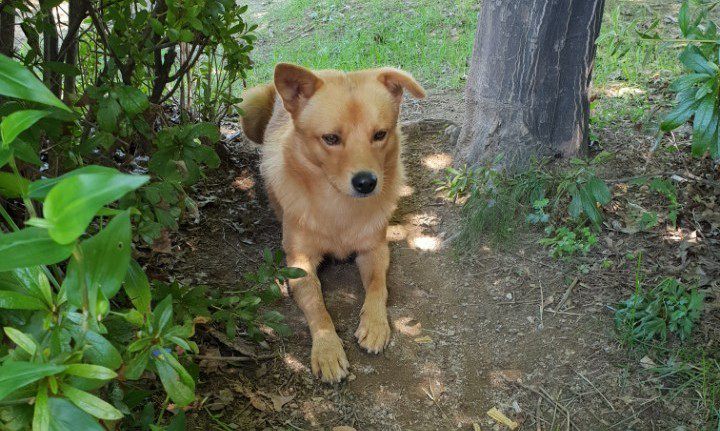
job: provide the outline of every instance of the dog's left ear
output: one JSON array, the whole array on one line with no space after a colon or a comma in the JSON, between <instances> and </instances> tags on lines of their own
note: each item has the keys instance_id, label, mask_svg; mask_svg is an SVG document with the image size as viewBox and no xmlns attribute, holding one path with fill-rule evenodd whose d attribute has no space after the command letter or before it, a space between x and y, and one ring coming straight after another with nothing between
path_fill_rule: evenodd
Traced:
<instances>
[{"instance_id":1,"label":"dog's left ear","mask_svg":"<svg viewBox=\"0 0 720 431\"><path fill-rule=\"evenodd\" d=\"M409 91L412 96L416 98L424 98L426 94L424 88L409 74L396 68L384 68L378 70L378 80L387 87L390 92L397 98L401 98L404 90Z\"/></svg>"}]
</instances>

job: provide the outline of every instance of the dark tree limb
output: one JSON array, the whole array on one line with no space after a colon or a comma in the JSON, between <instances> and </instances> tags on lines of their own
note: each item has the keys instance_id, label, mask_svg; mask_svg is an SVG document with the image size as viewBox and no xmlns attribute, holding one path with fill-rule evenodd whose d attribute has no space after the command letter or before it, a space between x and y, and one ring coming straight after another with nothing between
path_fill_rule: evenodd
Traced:
<instances>
[{"instance_id":1,"label":"dark tree limb","mask_svg":"<svg viewBox=\"0 0 720 431\"><path fill-rule=\"evenodd\" d=\"M604 0L487 0L482 3L466 91L467 114L456 147L458 158L472 164L495 158L499 154L503 154L503 165L512 168L526 167L533 157L568 157L582 154L587 147L589 106L588 91L595 54L595 42L600 30Z\"/></svg>"},{"instance_id":2,"label":"dark tree limb","mask_svg":"<svg viewBox=\"0 0 720 431\"><path fill-rule=\"evenodd\" d=\"M57 27L54 15L51 8L44 9L43 26L43 60L46 62L56 62L59 60L58 53L58 44L59 40ZM58 74L49 68L44 68L43 73L43 81L54 94L59 98L61 94L61 82ZM41 8L48 3L46 0L40 2Z\"/></svg>"},{"instance_id":3,"label":"dark tree limb","mask_svg":"<svg viewBox=\"0 0 720 431\"><path fill-rule=\"evenodd\" d=\"M15 28L15 8L11 5L9 1L5 1L0 6L0 54L10 57L12 57L14 50Z\"/></svg>"}]
</instances>

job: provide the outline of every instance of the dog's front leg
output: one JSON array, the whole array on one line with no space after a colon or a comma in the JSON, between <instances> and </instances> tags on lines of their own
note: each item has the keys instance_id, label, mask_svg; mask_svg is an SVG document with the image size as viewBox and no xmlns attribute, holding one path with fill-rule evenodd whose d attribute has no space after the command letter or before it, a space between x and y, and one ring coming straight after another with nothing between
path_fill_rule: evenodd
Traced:
<instances>
[{"instance_id":1,"label":"dog's front leg","mask_svg":"<svg viewBox=\"0 0 720 431\"><path fill-rule=\"evenodd\" d=\"M309 256L305 254L289 252L287 258L288 266L302 268L307 274L304 278L290 280L290 285L293 297L303 312L308 323L312 338L311 364L313 373L327 382L337 382L347 376L349 364L340 339L336 333L333 323L325 306L322 294L320 282L316 274L316 268L321 259L320 256Z\"/></svg>"},{"instance_id":2,"label":"dog's front leg","mask_svg":"<svg viewBox=\"0 0 720 431\"><path fill-rule=\"evenodd\" d=\"M371 353L379 353L386 347L390 340L391 330L388 322L386 306L387 296L386 276L389 264L389 247L384 241L369 251L359 253L356 260L366 292L365 298L361 313L360 322L355 334L360 345Z\"/></svg>"}]
</instances>

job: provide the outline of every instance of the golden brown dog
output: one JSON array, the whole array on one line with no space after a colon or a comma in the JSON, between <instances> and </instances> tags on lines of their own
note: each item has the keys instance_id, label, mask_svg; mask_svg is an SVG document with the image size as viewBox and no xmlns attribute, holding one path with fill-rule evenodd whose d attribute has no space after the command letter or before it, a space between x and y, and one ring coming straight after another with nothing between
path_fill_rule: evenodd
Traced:
<instances>
[{"instance_id":1,"label":"golden brown dog","mask_svg":"<svg viewBox=\"0 0 720 431\"><path fill-rule=\"evenodd\" d=\"M340 339L325 306L316 269L325 254L344 259L354 252L366 293L359 324L355 334L361 346L370 352L380 353L391 339L386 309L386 277L389 261L386 228L404 179L401 161L401 138L398 121L403 89L420 98L425 96L423 88L408 74L396 69L384 68L347 73L333 70L313 71L294 65L280 63L275 68L274 83L249 90L242 105L244 111L243 128L249 138L263 145L261 171L272 204L282 222L283 244L288 266L303 268L307 273L306 277L290 281L291 292L306 317L313 340L311 359L313 373L326 381L339 381L347 375L349 365Z\"/></svg>"}]
</instances>

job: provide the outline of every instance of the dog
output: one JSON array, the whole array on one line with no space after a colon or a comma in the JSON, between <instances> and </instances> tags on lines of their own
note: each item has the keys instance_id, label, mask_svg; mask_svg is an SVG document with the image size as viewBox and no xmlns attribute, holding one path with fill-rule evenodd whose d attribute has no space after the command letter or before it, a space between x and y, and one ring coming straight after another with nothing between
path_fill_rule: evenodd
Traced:
<instances>
[{"instance_id":1,"label":"dog","mask_svg":"<svg viewBox=\"0 0 720 431\"><path fill-rule=\"evenodd\" d=\"M389 264L389 250L386 237L388 222L395 208L404 179L401 157L401 134L398 121L404 90L417 98L425 97L425 90L410 74L394 68L381 68L350 72L331 70L313 71L293 64L281 63L275 66L273 82L248 90L241 105L243 111L242 126L247 137L262 146L260 170L270 202L282 224L282 243L288 266L302 268L308 275L290 281L290 292L305 315L312 336L311 367L314 374L326 382L338 382L347 376L349 364L341 341L325 306L316 268L326 255L343 260L354 253L366 293L355 335L361 347L372 353L379 353L389 344L391 333L386 308L387 295L386 276Z\"/></svg>"}]
</instances>

